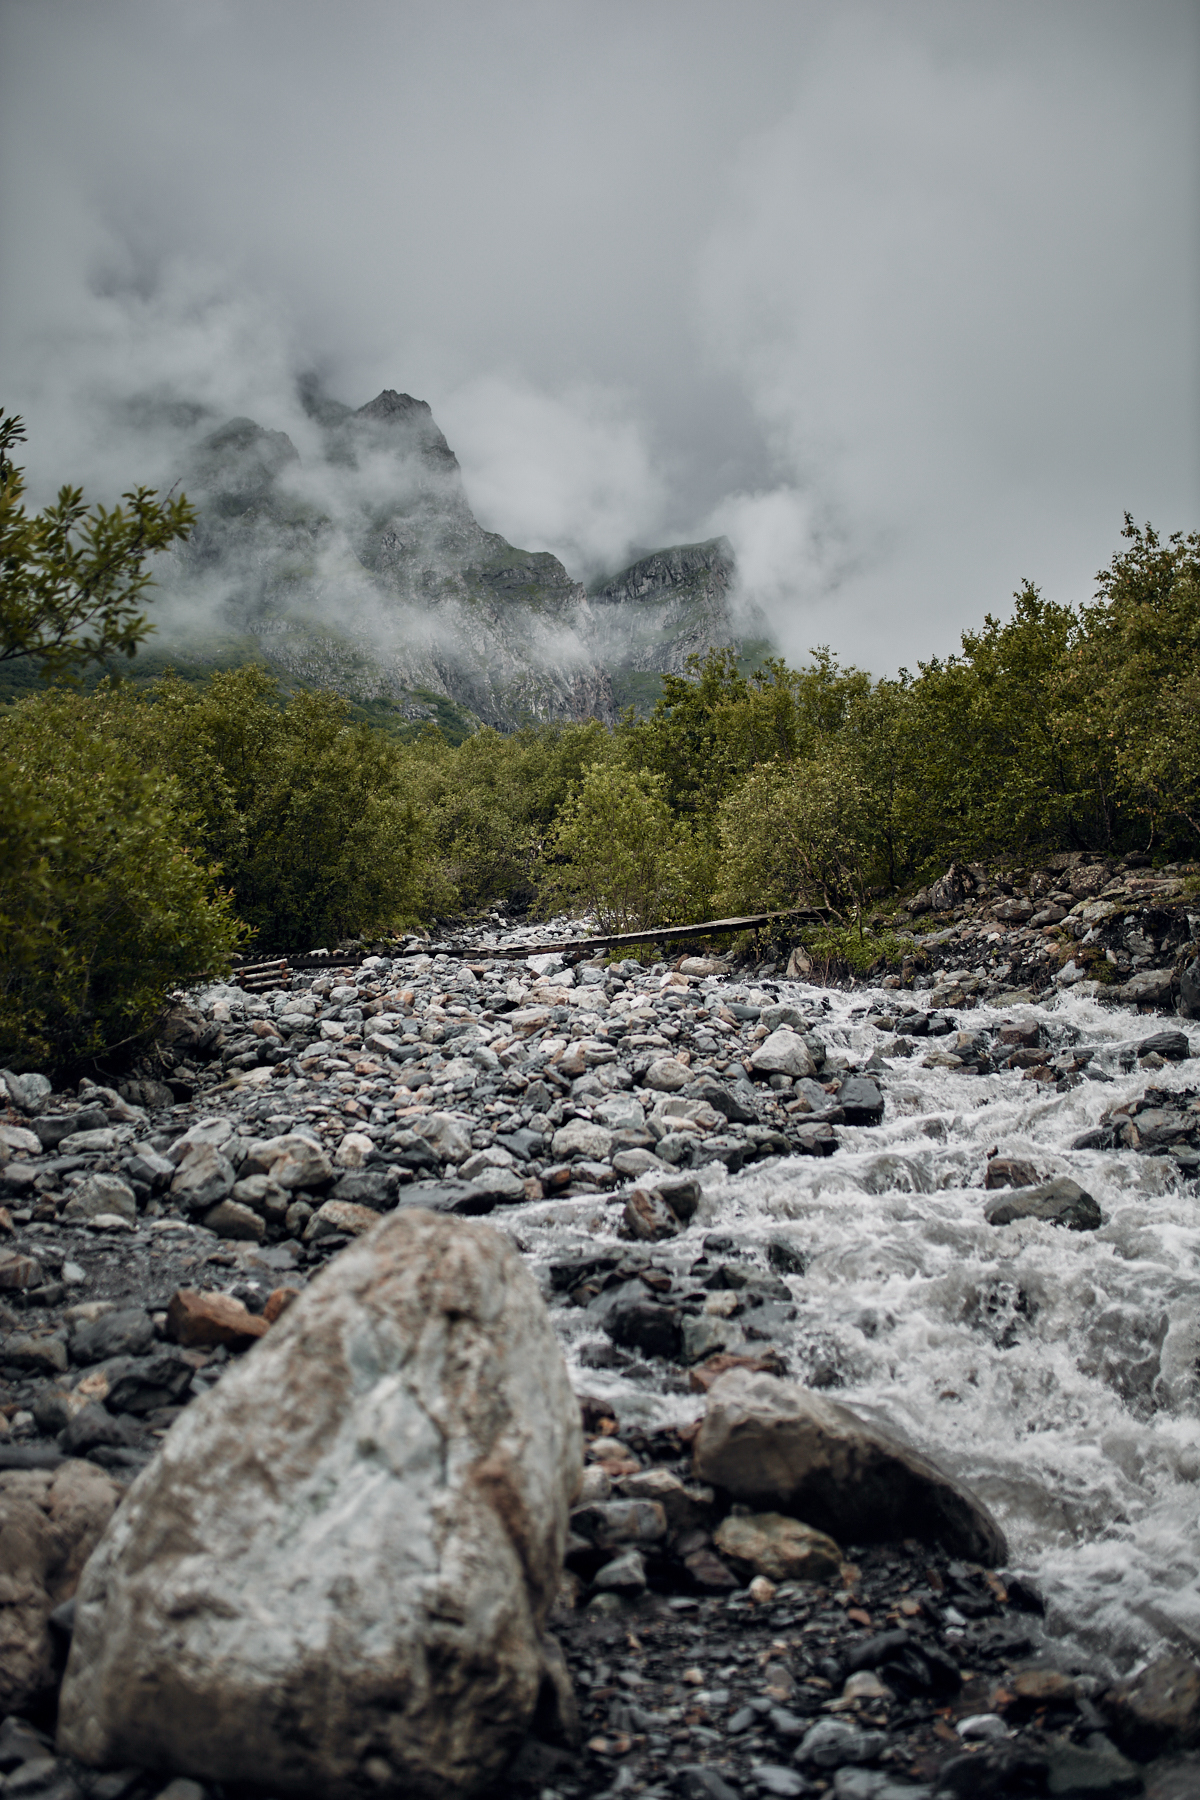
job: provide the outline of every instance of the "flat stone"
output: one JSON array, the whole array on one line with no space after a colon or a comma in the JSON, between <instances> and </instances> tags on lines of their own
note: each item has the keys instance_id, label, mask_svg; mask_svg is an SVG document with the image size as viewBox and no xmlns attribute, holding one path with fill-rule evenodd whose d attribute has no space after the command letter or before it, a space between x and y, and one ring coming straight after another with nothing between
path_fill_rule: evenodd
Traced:
<instances>
[{"instance_id":1,"label":"flat stone","mask_svg":"<svg viewBox=\"0 0 1200 1800\"><path fill-rule=\"evenodd\" d=\"M779 1510L853 1542L893 1541L907 1537L940 1543L953 1553L994 1567L1005 1560L1004 1534L981 1502L965 1488L910 1446L822 1395L770 1376L732 1369L711 1386L704 1418L693 1448L696 1475L745 1503Z\"/></svg>"},{"instance_id":2,"label":"flat stone","mask_svg":"<svg viewBox=\"0 0 1200 1800\"><path fill-rule=\"evenodd\" d=\"M669 1165L647 1150L639 1148L630 1148L614 1152L611 1159L613 1169L620 1175L628 1179L636 1179L651 1172L666 1170Z\"/></svg>"},{"instance_id":3,"label":"flat stone","mask_svg":"<svg viewBox=\"0 0 1200 1800\"><path fill-rule=\"evenodd\" d=\"M593 1579L593 1585L600 1591L639 1591L645 1589L647 1582L644 1560L637 1548L630 1548L597 1571Z\"/></svg>"},{"instance_id":4,"label":"flat stone","mask_svg":"<svg viewBox=\"0 0 1200 1800\"><path fill-rule=\"evenodd\" d=\"M836 1577L844 1559L840 1548L833 1539L796 1519L777 1513L733 1514L724 1519L714 1535L715 1547L735 1565L777 1582L786 1580L821 1581Z\"/></svg>"},{"instance_id":5,"label":"flat stone","mask_svg":"<svg viewBox=\"0 0 1200 1800\"><path fill-rule=\"evenodd\" d=\"M1102 1223L1101 1211L1095 1199L1068 1177L1059 1177L1032 1188L1015 1189L985 1206L984 1215L988 1223L1000 1227L1029 1217L1077 1231L1098 1230Z\"/></svg>"},{"instance_id":6,"label":"flat stone","mask_svg":"<svg viewBox=\"0 0 1200 1800\"><path fill-rule=\"evenodd\" d=\"M116 1149L120 1141L115 1128L107 1125L101 1128L79 1131L63 1138L58 1147L62 1154L73 1155L87 1155L108 1153Z\"/></svg>"}]
</instances>

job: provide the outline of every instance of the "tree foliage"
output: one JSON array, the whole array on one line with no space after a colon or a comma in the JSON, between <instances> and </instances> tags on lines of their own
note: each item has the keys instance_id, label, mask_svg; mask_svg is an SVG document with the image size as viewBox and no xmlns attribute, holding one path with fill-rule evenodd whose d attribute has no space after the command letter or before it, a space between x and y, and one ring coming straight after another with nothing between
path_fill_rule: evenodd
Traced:
<instances>
[{"instance_id":1,"label":"tree foliage","mask_svg":"<svg viewBox=\"0 0 1200 1800\"><path fill-rule=\"evenodd\" d=\"M16 1067L49 1065L58 1069L102 1054L143 1031L158 1011L167 988L200 974L224 972L245 934L213 869L195 848L194 820L174 779L146 771L67 696L46 694L0 715L0 927L5 949L0 966L0 1058Z\"/></svg>"},{"instance_id":2,"label":"tree foliage","mask_svg":"<svg viewBox=\"0 0 1200 1800\"><path fill-rule=\"evenodd\" d=\"M20 417L0 413L0 661L30 658L47 676L69 677L80 662L101 661L117 653L131 658L153 627L140 609L153 582L146 558L188 535L196 514L183 496L161 499L151 488L139 487L124 494L122 505L85 507L81 488L62 486L56 501L40 513L30 514L23 504L24 478L9 453L26 435Z\"/></svg>"}]
</instances>

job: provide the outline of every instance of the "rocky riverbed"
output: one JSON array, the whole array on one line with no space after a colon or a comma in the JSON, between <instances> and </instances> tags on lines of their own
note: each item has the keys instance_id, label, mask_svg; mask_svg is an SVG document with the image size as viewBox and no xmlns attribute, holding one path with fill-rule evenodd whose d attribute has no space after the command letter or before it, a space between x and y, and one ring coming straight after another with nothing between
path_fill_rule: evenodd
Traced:
<instances>
[{"instance_id":1,"label":"rocky riverbed","mask_svg":"<svg viewBox=\"0 0 1200 1800\"><path fill-rule=\"evenodd\" d=\"M176 1418L279 1319L325 1264L397 1206L489 1220L513 1243L541 1285L583 1409L587 1466L553 1623L577 1682L582 1738L570 1746L551 1729L527 1744L506 1792L843 1795L1200 1792L1186 1749L1200 1731L1200 1692L1132 1699L1118 1687L1145 1659L1200 1647L1196 1481L1200 1480L1199 1084L1190 1070L1200 1031L1160 1010L1189 993L1192 925L1179 880L1137 900L1138 871L1103 869L1102 889L1050 924L994 917L1020 894L959 894L887 986L825 989L718 958L564 965L558 953L505 955L502 920L453 945L410 941L400 954L297 975L264 994L225 985L180 998L157 1067L133 1083L54 1094L40 1077L8 1077L0 1179L0 1492L53 1512L81 1464L120 1489L147 1463ZM696 1437L715 1383L736 1371L786 1377L900 1439L987 1506L1008 1539L1004 1556L912 1527L883 1545L844 1532L823 1563L762 1500L733 1498L697 1466ZM11 1791L102 1792L77 1766L20 1750L11 1723L0 1734ZM159 1790L134 1770L103 1789L106 1800ZM44 1709L70 1616L47 1633ZM1097 950L1122 981L1097 981L1082 953Z\"/></svg>"}]
</instances>

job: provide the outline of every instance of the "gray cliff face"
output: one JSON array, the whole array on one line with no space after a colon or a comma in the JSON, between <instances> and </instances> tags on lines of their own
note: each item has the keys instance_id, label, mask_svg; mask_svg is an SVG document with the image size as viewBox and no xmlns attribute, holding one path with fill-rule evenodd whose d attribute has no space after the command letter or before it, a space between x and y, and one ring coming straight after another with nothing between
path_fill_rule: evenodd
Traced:
<instances>
[{"instance_id":1,"label":"gray cliff face","mask_svg":"<svg viewBox=\"0 0 1200 1800\"><path fill-rule=\"evenodd\" d=\"M684 670L688 654L735 640L728 602L733 573L732 551L725 540L655 552L588 594L552 554L520 550L479 526L467 501L457 460L424 402L388 389L356 412L312 391L305 403L319 433L319 454L303 461L289 438L246 419L234 419L201 442L183 468L183 486L199 510L197 529L164 584L176 617L215 617L223 630L255 636L269 665L360 699L391 697L416 718L428 709L429 695L441 696L503 730L529 719L614 718L617 702L649 693L659 672Z\"/></svg>"},{"instance_id":2,"label":"gray cliff face","mask_svg":"<svg viewBox=\"0 0 1200 1800\"><path fill-rule=\"evenodd\" d=\"M732 546L722 537L705 542L651 552L591 591L597 639L607 660L632 670L684 673L689 655L730 643L735 635L730 614L730 599L735 570Z\"/></svg>"}]
</instances>

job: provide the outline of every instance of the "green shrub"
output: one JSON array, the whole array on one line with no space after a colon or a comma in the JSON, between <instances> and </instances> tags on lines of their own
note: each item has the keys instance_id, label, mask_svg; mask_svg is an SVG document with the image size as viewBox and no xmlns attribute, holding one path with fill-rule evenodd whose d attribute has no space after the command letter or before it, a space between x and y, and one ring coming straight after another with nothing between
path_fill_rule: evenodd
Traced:
<instances>
[{"instance_id":1,"label":"green shrub","mask_svg":"<svg viewBox=\"0 0 1200 1800\"><path fill-rule=\"evenodd\" d=\"M871 855L868 801L852 747L835 738L812 757L787 763L777 761L755 767L721 807L719 821L721 847L718 904L730 913L823 904L841 917L863 905Z\"/></svg>"},{"instance_id":2,"label":"green shrub","mask_svg":"<svg viewBox=\"0 0 1200 1800\"><path fill-rule=\"evenodd\" d=\"M6 949L0 974L0 1058L17 1068L49 1065L60 1070L110 1050L144 1032L161 1006L166 991L190 977L226 971L244 933L233 915L231 898L215 886L215 871L192 850L194 824L172 779L142 770L135 759L94 727L76 700L46 694L0 714L0 928Z\"/></svg>"},{"instance_id":3,"label":"green shrub","mask_svg":"<svg viewBox=\"0 0 1200 1800\"><path fill-rule=\"evenodd\" d=\"M646 929L702 916L708 888L708 846L684 824L673 820L665 795L666 777L613 764L593 764L586 772L577 791L566 801L550 834L541 873L542 903L548 909L564 906L594 913L603 931L614 933Z\"/></svg>"},{"instance_id":4,"label":"green shrub","mask_svg":"<svg viewBox=\"0 0 1200 1800\"><path fill-rule=\"evenodd\" d=\"M300 692L282 705L276 681L253 666L214 676L201 691L169 677L134 699L118 689L96 695L107 729L135 746L145 768L167 770L194 797L208 854L220 861L241 918L257 932L257 947L265 951L302 949L360 933L373 937L413 922L455 898L430 853L427 828L411 798L405 748L366 724L350 724L348 702L332 694Z\"/></svg>"}]
</instances>

